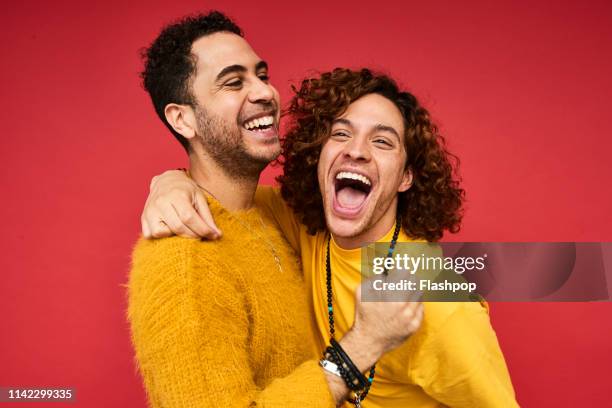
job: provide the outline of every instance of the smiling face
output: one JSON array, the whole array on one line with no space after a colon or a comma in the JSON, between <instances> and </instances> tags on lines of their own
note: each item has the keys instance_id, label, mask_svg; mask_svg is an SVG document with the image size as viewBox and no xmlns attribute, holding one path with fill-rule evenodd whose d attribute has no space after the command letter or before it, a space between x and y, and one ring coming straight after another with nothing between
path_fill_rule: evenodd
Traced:
<instances>
[{"instance_id":1,"label":"smiling face","mask_svg":"<svg viewBox=\"0 0 612 408\"><path fill-rule=\"evenodd\" d=\"M207 153L230 172L239 172L242 165L256 164L255 170L260 170L279 155L280 149L278 125L279 121L279 96L277 91L269 82L267 65L241 36L225 32L219 32L197 39L192 46L192 52L197 58L197 67L191 83L192 94L197 104L195 110L198 126L197 132Z\"/></svg>"},{"instance_id":2,"label":"smiling face","mask_svg":"<svg viewBox=\"0 0 612 408\"><path fill-rule=\"evenodd\" d=\"M379 94L368 94L351 103L345 113L334 120L329 137L323 145L318 165L318 180L322 196L327 226L334 238L344 248L355 248L366 242L373 242L385 235L395 222L398 193L405 191L411 186L412 176L406 167L407 153L404 146L404 122L400 111L394 103Z\"/></svg>"}]
</instances>

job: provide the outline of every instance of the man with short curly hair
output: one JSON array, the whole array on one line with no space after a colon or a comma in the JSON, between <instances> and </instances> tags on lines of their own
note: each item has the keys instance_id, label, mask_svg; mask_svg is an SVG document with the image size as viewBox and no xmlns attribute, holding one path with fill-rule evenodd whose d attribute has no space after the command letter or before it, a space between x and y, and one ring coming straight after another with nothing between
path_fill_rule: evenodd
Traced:
<instances>
[{"instance_id":1,"label":"man with short curly hair","mask_svg":"<svg viewBox=\"0 0 612 408\"><path fill-rule=\"evenodd\" d=\"M278 179L282 188L259 187L256 200L259 206L271 210L290 244L300 253L307 286L312 298L314 320L318 331L318 352L324 351L330 338L346 333L359 315L353 295L361 280L361 247L371 242L392 242L438 241L445 230L456 232L460 223L463 192L453 174L452 156L445 147L444 140L430 120L427 112L410 93L401 91L391 78L367 70L337 69L303 81L289 107L291 123L283 147L283 173ZM490 323L486 304L477 302L426 302L422 327L397 349L379 359L369 378L373 381L363 405L369 407L513 407L517 405L510 377L495 334ZM198 187L181 172L168 172L155 181L158 191L152 192L150 199L166 196L166 201L185 208L186 202L169 187L192 194ZM160 208L150 204L145 208L144 219L163 216ZM385 318L393 316L389 302L389 313ZM205 221L194 214L193 220Z\"/></svg>"}]
</instances>

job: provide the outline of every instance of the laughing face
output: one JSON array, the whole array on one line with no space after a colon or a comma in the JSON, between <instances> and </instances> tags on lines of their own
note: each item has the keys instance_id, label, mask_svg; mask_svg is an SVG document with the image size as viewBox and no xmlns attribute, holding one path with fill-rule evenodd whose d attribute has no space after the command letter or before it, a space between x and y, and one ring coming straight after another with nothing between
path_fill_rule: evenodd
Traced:
<instances>
[{"instance_id":1,"label":"laughing face","mask_svg":"<svg viewBox=\"0 0 612 408\"><path fill-rule=\"evenodd\" d=\"M322 195L327 226L337 243L346 248L355 248L366 242L373 242L385 235L393 226L395 222L398 193L409 190L412 180L412 174L406 167L407 153L404 146L405 130L402 114L393 102L378 94L368 94L351 103L345 113L334 120L330 136L323 145L318 166L318 180Z\"/></svg>"},{"instance_id":2,"label":"laughing face","mask_svg":"<svg viewBox=\"0 0 612 408\"><path fill-rule=\"evenodd\" d=\"M230 33L220 32L197 39L193 44L192 52L197 58L197 68L192 83L192 92L197 103L195 110L198 126L198 134L206 152L228 172L243 176L243 172L256 174L279 155L280 150L278 124L279 120L279 96L277 91L269 82L267 64L259 57L242 37Z\"/></svg>"}]
</instances>

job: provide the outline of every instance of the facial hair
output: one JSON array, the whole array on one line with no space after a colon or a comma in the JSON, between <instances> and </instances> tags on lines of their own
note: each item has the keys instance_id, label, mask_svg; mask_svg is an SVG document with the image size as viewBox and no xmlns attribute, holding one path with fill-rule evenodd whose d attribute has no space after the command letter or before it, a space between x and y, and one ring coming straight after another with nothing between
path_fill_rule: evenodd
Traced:
<instances>
[{"instance_id":1,"label":"facial hair","mask_svg":"<svg viewBox=\"0 0 612 408\"><path fill-rule=\"evenodd\" d=\"M229 176L236 179L258 179L262 170L275 158L262 157L249 152L244 142L240 128L236 125L231 125L221 118L208 112L203 108L196 106L195 111L198 128L198 135L203 147L207 153L224 172Z\"/></svg>"}]
</instances>

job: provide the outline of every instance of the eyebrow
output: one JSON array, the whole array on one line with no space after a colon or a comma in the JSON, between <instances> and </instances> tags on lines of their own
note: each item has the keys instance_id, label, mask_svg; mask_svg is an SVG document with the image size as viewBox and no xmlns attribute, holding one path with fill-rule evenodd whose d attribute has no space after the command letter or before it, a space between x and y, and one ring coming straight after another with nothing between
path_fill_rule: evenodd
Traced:
<instances>
[{"instance_id":1,"label":"eyebrow","mask_svg":"<svg viewBox=\"0 0 612 408\"><path fill-rule=\"evenodd\" d=\"M268 69L268 65L266 61L260 60L255 66L255 71L259 71L263 69L269 70Z\"/></svg>"},{"instance_id":2,"label":"eyebrow","mask_svg":"<svg viewBox=\"0 0 612 408\"><path fill-rule=\"evenodd\" d=\"M378 131L382 131L390 133L394 135L399 139L400 139L400 137L398 133L393 127L387 125L379 124L374 125L374 129ZM333 120L332 125L337 124L342 124L346 125L350 127L354 127L351 121L347 119L341 118L340 118Z\"/></svg>"},{"instance_id":3,"label":"eyebrow","mask_svg":"<svg viewBox=\"0 0 612 408\"><path fill-rule=\"evenodd\" d=\"M224 77L230 74L237 73L244 73L248 71L248 70L244 65L235 64L226 67L222 69L216 77L215 81L219 81ZM268 69L268 63L262 60L258 62L255 66L255 71L259 71L263 69Z\"/></svg>"},{"instance_id":4,"label":"eyebrow","mask_svg":"<svg viewBox=\"0 0 612 408\"><path fill-rule=\"evenodd\" d=\"M400 137L398 133L393 127L385 125L379 124L378 123L375 127L375 129L379 131L383 131L388 132L394 134L399 140L400 138Z\"/></svg>"},{"instance_id":5,"label":"eyebrow","mask_svg":"<svg viewBox=\"0 0 612 408\"><path fill-rule=\"evenodd\" d=\"M342 118L338 118L333 120L332 125L337 124L343 124L348 126L353 127L352 123L347 119Z\"/></svg>"}]
</instances>

